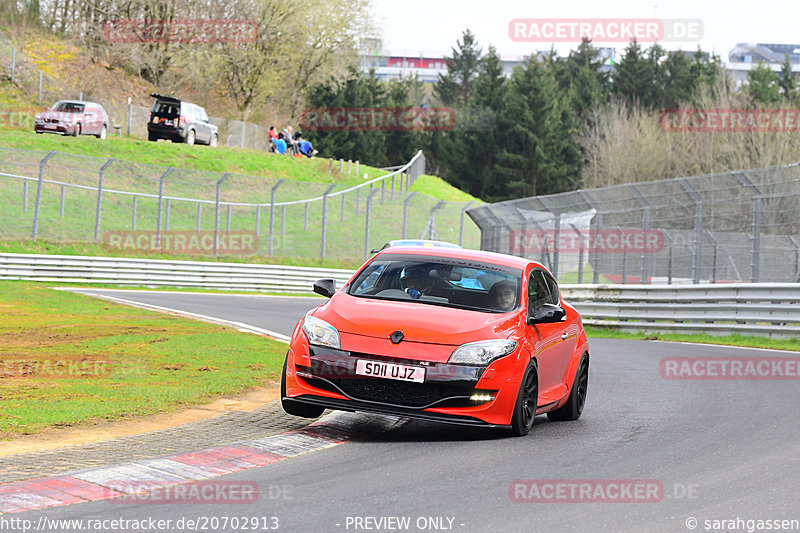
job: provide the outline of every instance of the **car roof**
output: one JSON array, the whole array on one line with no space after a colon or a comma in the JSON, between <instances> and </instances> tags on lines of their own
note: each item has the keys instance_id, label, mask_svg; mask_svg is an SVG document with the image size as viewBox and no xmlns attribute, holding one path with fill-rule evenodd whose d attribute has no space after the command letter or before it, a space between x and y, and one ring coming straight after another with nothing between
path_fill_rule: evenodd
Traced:
<instances>
[{"instance_id":1,"label":"car roof","mask_svg":"<svg viewBox=\"0 0 800 533\"><path fill-rule=\"evenodd\" d=\"M429 247L434 246L436 247L463 248L456 244L443 241L419 239L400 239L398 240L392 240L387 243L387 247L408 246L425 246Z\"/></svg>"},{"instance_id":2,"label":"car roof","mask_svg":"<svg viewBox=\"0 0 800 533\"><path fill-rule=\"evenodd\" d=\"M384 249L378 255L403 253L408 254L469 260L474 261L500 265L513 268L524 270L526 266L532 263L541 267L539 263L525 258L492 252L459 248L441 247L429 246L431 247L413 246L398 246Z\"/></svg>"}]
</instances>

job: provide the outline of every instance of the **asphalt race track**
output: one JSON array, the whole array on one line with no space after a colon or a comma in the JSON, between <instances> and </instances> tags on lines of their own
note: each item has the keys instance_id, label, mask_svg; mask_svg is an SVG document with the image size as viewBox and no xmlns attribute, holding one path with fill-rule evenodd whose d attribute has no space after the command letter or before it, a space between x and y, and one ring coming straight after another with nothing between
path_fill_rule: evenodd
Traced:
<instances>
[{"instance_id":1,"label":"asphalt race track","mask_svg":"<svg viewBox=\"0 0 800 533\"><path fill-rule=\"evenodd\" d=\"M530 436L509 439L487 430L413 421L398 424L387 431L361 434L347 443L215 479L257 482L261 495L255 504L115 504L99 501L2 516L36 521L43 516L52 519L172 519L172 532L178 520L205 517L207 530L244 531L243 527L211 528L210 517L265 517L258 525L273 527L276 516L279 531L324 532L330 531L613 532L759 531L756 520L771 521L761 529L779 530L777 519L800 519L800 390L796 379L672 380L661 378L661 359L673 357L798 357L793 353L659 342L590 339L591 358L588 400L582 418L575 422L551 422L539 415ZM102 291L108 295L243 322L289 335L304 311L324 301L319 299ZM567 502L563 492L552 502L512 501L512 496L532 497L525 491L515 493L515 480L539 480L534 487L566 487L583 480L583 486L602 487L610 498L613 487L660 486L655 497L637 499L636 503L598 503L585 494Z\"/></svg>"}]
</instances>

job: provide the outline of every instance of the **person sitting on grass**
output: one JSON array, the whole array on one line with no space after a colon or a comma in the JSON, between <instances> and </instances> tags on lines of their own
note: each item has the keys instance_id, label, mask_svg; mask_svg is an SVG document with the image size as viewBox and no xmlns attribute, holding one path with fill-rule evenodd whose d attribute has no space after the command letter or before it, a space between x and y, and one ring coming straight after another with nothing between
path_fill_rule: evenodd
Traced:
<instances>
[{"instance_id":1,"label":"person sitting on grass","mask_svg":"<svg viewBox=\"0 0 800 533\"><path fill-rule=\"evenodd\" d=\"M298 136L297 140L299 149L302 154L309 158L311 158L319 152L313 149L313 146L311 142L305 139L300 136Z\"/></svg>"},{"instance_id":2,"label":"person sitting on grass","mask_svg":"<svg viewBox=\"0 0 800 533\"><path fill-rule=\"evenodd\" d=\"M269 151L273 153L276 151L274 143L278 138L278 134L274 126L270 126L268 133L268 139Z\"/></svg>"},{"instance_id":3,"label":"person sitting on grass","mask_svg":"<svg viewBox=\"0 0 800 533\"><path fill-rule=\"evenodd\" d=\"M287 149L287 144L285 140L284 141L284 136L282 132L278 134L278 137L273 142L275 149L277 153L282 155L286 153Z\"/></svg>"}]
</instances>

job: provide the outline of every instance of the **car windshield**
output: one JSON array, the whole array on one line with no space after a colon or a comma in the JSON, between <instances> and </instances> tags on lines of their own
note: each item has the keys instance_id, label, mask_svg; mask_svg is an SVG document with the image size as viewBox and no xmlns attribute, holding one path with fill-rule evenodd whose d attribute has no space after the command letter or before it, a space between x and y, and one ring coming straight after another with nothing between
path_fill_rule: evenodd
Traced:
<instances>
[{"instance_id":1,"label":"car windshield","mask_svg":"<svg viewBox=\"0 0 800 533\"><path fill-rule=\"evenodd\" d=\"M360 272L348 288L348 294L362 298L396 300L461 308L484 312L510 312L519 306L521 270L487 263L451 258L405 254L383 254L372 261Z\"/></svg>"},{"instance_id":2,"label":"car windshield","mask_svg":"<svg viewBox=\"0 0 800 533\"><path fill-rule=\"evenodd\" d=\"M59 102L53 107L53 111L68 113L82 113L86 105L80 103L66 102Z\"/></svg>"}]
</instances>

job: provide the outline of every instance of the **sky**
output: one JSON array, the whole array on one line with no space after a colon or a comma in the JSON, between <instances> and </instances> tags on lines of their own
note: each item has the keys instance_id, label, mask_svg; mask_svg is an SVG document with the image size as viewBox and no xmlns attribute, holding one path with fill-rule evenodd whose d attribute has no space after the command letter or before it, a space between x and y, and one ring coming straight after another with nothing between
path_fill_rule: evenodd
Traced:
<instances>
[{"instance_id":1,"label":"sky","mask_svg":"<svg viewBox=\"0 0 800 533\"><path fill-rule=\"evenodd\" d=\"M635 1L629 0L580 1L570 0L539 2L530 0L371 0L375 23L381 28L384 50L412 55L423 53L443 53L447 56L466 27L477 35L478 43L485 49L492 43L503 57L528 55L538 50L549 50L552 42L514 42L509 35L509 22L514 19L691 19L702 22L702 38L683 42L660 43L668 50L696 50L698 43L704 51L714 52L727 62L729 51L738 43L757 43L800 44L800 30L797 21L800 14L800 4L795 0L770 0L765 2L730 0L723 1L683 0L670 1L662 0ZM557 43L556 50L565 56L576 44ZM600 43L595 46L616 47L619 54L627 43Z\"/></svg>"}]
</instances>

